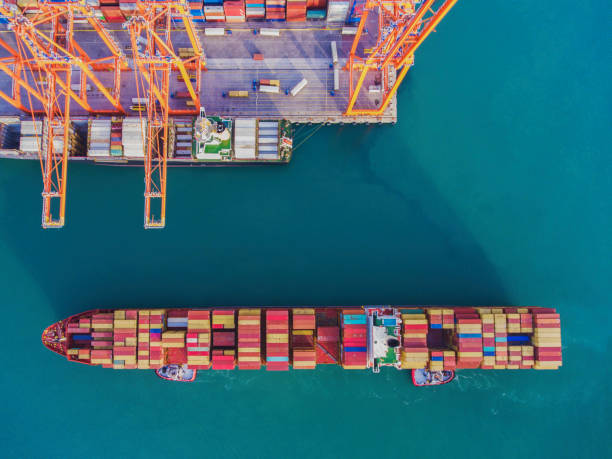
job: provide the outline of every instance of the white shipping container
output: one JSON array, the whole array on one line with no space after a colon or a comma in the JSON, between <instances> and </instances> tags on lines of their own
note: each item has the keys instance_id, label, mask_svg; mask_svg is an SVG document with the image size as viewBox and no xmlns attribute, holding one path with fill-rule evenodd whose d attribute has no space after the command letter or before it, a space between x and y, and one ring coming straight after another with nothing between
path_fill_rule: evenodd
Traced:
<instances>
[{"instance_id":1,"label":"white shipping container","mask_svg":"<svg viewBox=\"0 0 612 459\"><path fill-rule=\"evenodd\" d=\"M334 90L336 90L336 91L340 89L340 85L339 80L340 82L339 73L339 68L335 64L333 72L334 82Z\"/></svg>"},{"instance_id":2,"label":"white shipping container","mask_svg":"<svg viewBox=\"0 0 612 459\"><path fill-rule=\"evenodd\" d=\"M371 85L373 86L369 86L368 89L369 93L379 93L382 91L382 87L379 85Z\"/></svg>"},{"instance_id":3,"label":"white shipping container","mask_svg":"<svg viewBox=\"0 0 612 459\"><path fill-rule=\"evenodd\" d=\"M356 27L342 27L342 35L356 35L358 28Z\"/></svg>"},{"instance_id":4,"label":"white shipping container","mask_svg":"<svg viewBox=\"0 0 612 459\"><path fill-rule=\"evenodd\" d=\"M260 121L259 124L260 129L268 128L272 128L277 129L278 127L278 122L276 121Z\"/></svg>"},{"instance_id":5,"label":"white shipping container","mask_svg":"<svg viewBox=\"0 0 612 459\"><path fill-rule=\"evenodd\" d=\"M279 88L278 86L270 85L260 85L259 88L260 92L271 93L279 93Z\"/></svg>"},{"instance_id":6,"label":"white shipping container","mask_svg":"<svg viewBox=\"0 0 612 459\"><path fill-rule=\"evenodd\" d=\"M280 31L279 29L271 28L260 28L260 35L267 36L279 37L280 35Z\"/></svg>"},{"instance_id":7,"label":"white shipping container","mask_svg":"<svg viewBox=\"0 0 612 459\"><path fill-rule=\"evenodd\" d=\"M290 92L292 96L295 96L306 86L308 82L306 79L302 79L299 83L292 88Z\"/></svg>"},{"instance_id":8,"label":"white shipping container","mask_svg":"<svg viewBox=\"0 0 612 459\"><path fill-rule=\"evenodd\" d=\"M337 46L335 41L333 41L331 42L331 46L332 60L333 64L337 64L338 62Z\"/></svg>"},{"instance_id":9,"label":"white shipping container","mask_svg":"<svg viewBox=\"0 0 612 459\"><path fill-rule=\"evenodd\" d=\"M223 28L205 28L205 35L208 36L224 36L225 34L225 29Z\"/></svg>"}]
</instances>

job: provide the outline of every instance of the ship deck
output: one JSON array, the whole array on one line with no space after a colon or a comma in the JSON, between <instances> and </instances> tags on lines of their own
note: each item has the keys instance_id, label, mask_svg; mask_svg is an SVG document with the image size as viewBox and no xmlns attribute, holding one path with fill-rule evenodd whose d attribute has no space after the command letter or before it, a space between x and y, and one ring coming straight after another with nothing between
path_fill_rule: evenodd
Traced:
<instances>
[{"instance_id":1,"label":"ship deck","mask_svg":"<svg viewBox=\"0 0 612 459\"><path fill-rule=\"evenodd\" d=\"M253 117L263 119L286 119L295 123L394 123L397 117L395 98L382 116L343 117L349 99L349 71L340 70L340 87L332 97L333 81L331 42L336 40L340 67L345 67L354 35L341 35L341 26L311 21L307 23L279 23L253 22L241 24L224 24L227 33L223 36L205 36L203 24L197 24L198 35L206 57L207 71L202 71L201 102L208 115L228 117ZM92 58L104 57L98 36L95 32L84 28L75 31L76 40ZM137 94L134 71L123 71L121 79L121 103L131 116L137 113L128 111L132 98L144 96ZM380 94L369 94L366 87L375 84L375 75L370 71L356 105L360 108L376 108L380 101ZM121 28L121 24L106 24L107 29L123 49L127 57L131 58L130 34ZM253 81L261 78L280 79L281 90L279 94L270 94L253 91ZM371 23L358 48L360 54L375 43L376 17L372 14ZM96 109L113 108L94 87L88 94L89 103ZM179 29L172 37L173 48L190 47L187 34ZM296 96L286 95L285 90L291 88L305 77L309 84ZM231 90L249 90L249 98L223 98L223 93ZM23 115L20 111L0 100L0 115ZM252 33L262 27L280 29L280 37L271 37ZM172 72L171 91L185 91L185 85L177 79L178 72ZM112 74L108 72L97 72L97 76L105 86L112 87ZM5 25L0 35L10 46L15 41ZM73 102L71 110L73 116L88 115L84 109ZM184 99L170 99L171 108L186 108ZM7 89L12 82L6 74L0 72L0 84ZM264 55L264 61L255 61L252 56L256 52ZM2 49L2 57L9 55Z\"/></svg>"}]
</instances>

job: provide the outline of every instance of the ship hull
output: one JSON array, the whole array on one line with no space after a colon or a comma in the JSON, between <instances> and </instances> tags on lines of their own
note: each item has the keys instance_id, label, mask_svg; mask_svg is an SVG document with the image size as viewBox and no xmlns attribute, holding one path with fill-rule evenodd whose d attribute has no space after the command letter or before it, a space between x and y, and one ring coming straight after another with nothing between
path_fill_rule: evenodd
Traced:
<instances>
[{"instance_id":1,"label":"ship hull","mask_svg":"<svg viewBox=\"0 0 612 459\"><path fill-rule=\"evenodd\" d=\"M315 369L318 365L334 364L346 369L371 369L377 373L386 366L402 370L424 370L435 372L476 369L558 369L562 364L559 314L553 309L535 307L363 306L354 308L338 307L315 308L289 307L169 309L97 309L73 315L50 326L43 332L42 341L47 348L71 361L116 369L159 369L168 365L186 365L193 370L249 370L264 369L274 371Z\"/></svg>"}]
</instances>

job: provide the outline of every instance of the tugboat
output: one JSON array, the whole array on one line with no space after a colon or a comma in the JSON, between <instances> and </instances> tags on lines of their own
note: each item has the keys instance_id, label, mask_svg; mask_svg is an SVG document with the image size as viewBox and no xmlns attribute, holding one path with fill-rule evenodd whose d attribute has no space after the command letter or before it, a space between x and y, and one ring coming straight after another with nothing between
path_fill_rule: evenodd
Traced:
<instances>
[{"instance_id":1,"label":"tugboat","mask_svg":"<svg viewBox=\"0 0 612 459\"><path fill-rule=\"evenodd\" d=\"M453 370L435 371L431 371L424 369L412 369L412 380L414 385L418 387L429 386L442 385L448 383L454 379L455 374Z\"/></svg>"},{"instance_id":2,"label":"tugboat","mask_svg":"<svg viewBox=\"0 0 612 459\"><path fill-rule=\"evenodd\" d=\"M165 380L171 381L182 382L191 382L195 380L197 374L197 370L193 369L189 369L187 365L170 364L156 370L157 376Z\"/></svg>"}]
</instances>

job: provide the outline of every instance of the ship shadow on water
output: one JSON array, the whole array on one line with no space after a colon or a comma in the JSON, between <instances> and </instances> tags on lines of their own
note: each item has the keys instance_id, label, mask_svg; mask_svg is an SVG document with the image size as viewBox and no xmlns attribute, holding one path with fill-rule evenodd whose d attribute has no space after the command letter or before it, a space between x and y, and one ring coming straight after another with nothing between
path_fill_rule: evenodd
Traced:
<instances>
[{"instance_id":1,"label":"ship shadow on water","mask_svg":"<svg viewBox=\"0 0 612 459\"><path fill-rule=\"evenodd\" d=\"M59 318L95 307L174 307L253 305L470 304L478 305L510 303L502 282L483 249L463 223L464 218L450 206L411 153L410 137L404 133L409 119L394 126L363 126L325 127L298 150L289 166L264 167L173 169L169 170L167 227L162 231L142 229L142 169L70 164L66 227L58 231L40 229L40 171L37 162L3 162L0 176L4 189L0 203L4 217L0 237L43 293Z\"/></svg>"}]
</instances>

